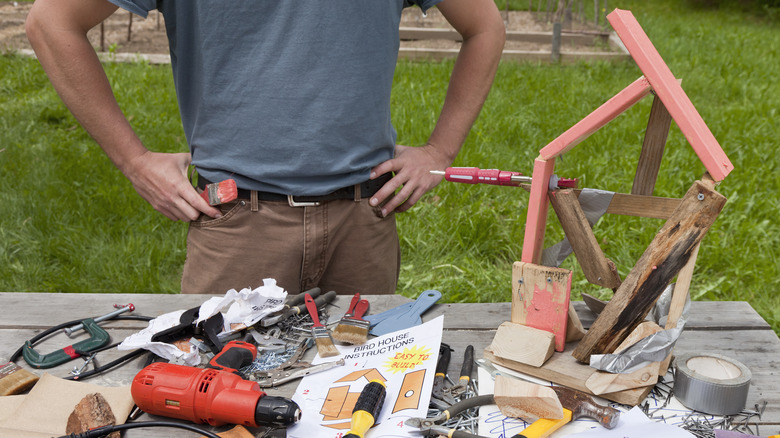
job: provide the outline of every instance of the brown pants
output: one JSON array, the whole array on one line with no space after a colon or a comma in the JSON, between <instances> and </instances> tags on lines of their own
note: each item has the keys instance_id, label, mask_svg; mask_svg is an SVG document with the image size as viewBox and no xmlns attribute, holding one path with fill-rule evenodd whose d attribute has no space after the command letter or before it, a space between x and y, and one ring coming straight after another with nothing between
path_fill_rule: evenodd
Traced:
<instances>
[{"instance_id":1,"label":"brown pants","mask_svg":"<svg viewBox=\"0 0 780 438\"><path fill-rule=\"evenodd\" d=\"M340 294L395 294L400 265L400 250L394 214L382 218L378 208L370 206L367 199L329 201L318 206L290 207L287 202L246 200L242 199L221 206L223 215L219 220L204 216L190 224L187 240L187 255L182 278L182 293L223 294L230 289L255 288L261 285L264 278L274 278L280 287L293 294L319 286L324 292L334 290Z\"/></svg>"}]
</instances>

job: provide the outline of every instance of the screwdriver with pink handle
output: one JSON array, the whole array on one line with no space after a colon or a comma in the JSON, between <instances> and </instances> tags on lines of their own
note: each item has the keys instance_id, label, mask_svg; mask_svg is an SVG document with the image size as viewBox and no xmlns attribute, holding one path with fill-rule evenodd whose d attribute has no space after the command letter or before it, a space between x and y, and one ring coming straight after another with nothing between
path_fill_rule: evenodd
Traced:
<instances>
[{"instance_id":1,"label":"screwdriver with pink handle","mask_svg":"<svg viewBox=\"0 0 780 438\"><path fill-rule=\"evenodd\" d=\"M517 186L523 183L531 183L532 179L530 176L525 176L518 172L506 171L495 169L481 169L474 167L448 167L445 171L433 170L429 173L439 175L443 175L447 181L471 184L486 184L508 186ZM561 187L576 188L577 184L577 179L570 179L558 178L557 175L552 175L550 179L550 189Z\"/></svg>"}]
</instances>

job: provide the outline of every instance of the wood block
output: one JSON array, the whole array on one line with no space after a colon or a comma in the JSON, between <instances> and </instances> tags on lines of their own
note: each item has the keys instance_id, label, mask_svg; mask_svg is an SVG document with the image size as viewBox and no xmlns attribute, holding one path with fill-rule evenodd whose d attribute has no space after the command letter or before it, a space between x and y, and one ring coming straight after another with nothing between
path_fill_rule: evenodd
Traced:
<instances>
[{"instance_id":1,"label":"wood block","mask_svg":"<svg viewBox=\"0 0 780 438\"><path fill-rule=\"evenodd\" d=\"M82 398L71 413L67 421L65 434L80 434L99 427L116 424L116 419L110 406L106 399L99 393L92 393ZM108 438L120 438L120 432L116 431L107 435Z\"/></svg>"},{"instance_id":2,"label":"wood block","mask_svg":"<svg viewBox=\"0 0 780 438\"><path fill-rule=\"evenodd\" d=\"M644 140L641 151L633 184L631 193L637 195L643 195L650 196L653 194L655 185L660 167L671 123L672 118L660 99L656 96L653 101Z\"/></svg>"},{"instance_id":3,"label":"wood block","mask_svg":"<svg viewBox=\"0 0 780 438\"><path fill-rule=\"evenodd\" d=\"M495 381L494 399L502 414L508 417L521 418L527 421L543 418L550 419L563 419L563 408L555 391L549 387L514 378L508 378L498 374Z\"/></svg>"},{"instance_id":4,"label":"wood block","mask_svg":"<svg viewBox=\"0 0 780 438\"><path fill-rule=\"evenodd\" d=\"M497 329L496 334L490 347L496 355L504 358L537 367L543 365L545 361L551 357L554 351L555 336L550 332L510 322L503 322Z\"/></svg>"},{"instance_id":5,"label":"wood block","mask_svg":"<svg viewBox=\"0 0 780 438\"><path fill-rule=\"evenodd\" d=\"M683 198L681 204L661 229L612 298L572 353L579 362L588 363L591 354L611 353L647 315L665 288L689 260L695 249L719 214L727 199L715 191L712 181L701 180L695 182Z\"/></svg>"},{"instance_id":6,"label":"wood block","mask_svg":"<svg viewBox=\"0 0 780 438\"><path fill-rule=\"evenodd\" d=\"M489 347L484 350L483 357L491 362L534 377L579 390L589 394L593 395L586 385L587 380L596 370L587 365L578 363L571 354L574 348L574 344L569 344L563 353L555 353L542 367L535 367L496 356ZM650 391L651 386L602 394L601 397L619 403L632 406L636 406L643 401Z\"/></svg>"},{"instance_id":7,"label":"wood block","mask_svg":"<svg viewBox=\"0 0 780 438\"><path fill-rule=\"evenodd\" d=\"M571 149L592 134L628 109L651 92L650 84L645 77L640 77L635 81L599 107L540 150L541 159L549 160L559 156Z\"/></svg>"},{"instance_id":8,"label":"wood block","mask_svg":"<svg viewBox=\"0 0 780 438\"><path fill-rule=\"evenodd\" d=\"M590 283L611 289L617 288L621 282L614 265L609 263L600 247L582 208L578 201L577 196L572 189L559 189L551 191L549 197L550 201L581 267L586 278Z\"/></svg>"},{"instance_id":9,"label":"wood block","mask_svg":"<svg viewBox=\"0 0 780 438\"><path fill-rule=\"evenodd\" d=\"M733 165L728 158L686 94L643 30L630 11L616 9L607 15L607 19L654 90L710 174L718 181L724 179L733 169Z\"/></svg>"},{"instance_id":10,"label":"wood block","mask_svg":"<svg viewBox=\"0 0 780 438\"><path fill-rule=\"evenodd\" d=\"M566 341L572 274L570 270L520 262L515 262L513 266L512 322L551 332L555 335L555 350L563 351Z\"/></svg>"},{"instance_id":11,"label":"wood block","mask_svg":"<svg viewBox=\"0 0 780 438\"><path fill-rule=\"evenodd\" d=\"M534 165L528 207L524 238L521 258L523 262L530 263L540 263L544 240L544 235L548 210L548 198L549 180L553 173L554 167L554 159L547 161L536 158Z\"/></svg>"},{"instance_id":12,"label":"wood block","mask_svg":"<svg viewBox=\"0 0 780 438\"><path fill-rule=\"evenodd\" d=\"M658 382L660 362L651 362L640 369L630 373L612 373L601 371L597 371L592 374L585 383L592 394L597 395L654 385Z\"/></svg>"}]
</instances>

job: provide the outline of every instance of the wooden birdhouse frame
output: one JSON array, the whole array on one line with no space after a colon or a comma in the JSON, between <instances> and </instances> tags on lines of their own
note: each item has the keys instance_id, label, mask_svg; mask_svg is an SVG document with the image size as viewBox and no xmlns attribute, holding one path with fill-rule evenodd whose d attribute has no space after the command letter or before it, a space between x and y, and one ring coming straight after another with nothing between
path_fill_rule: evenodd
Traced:
<instances>
[{"instance_id":1,"label":"wooden birdhouse frame","mask_svg":"<svg viewBox=\"0 0 780 438\"><path fill-rule=\"evenodd\" d=\"M577 318L569 301L571 271L540 266L548 208L552 204L589 282L615 290L615 295L572 354L581 362L586 362L591 353L608 352L623 340L648 313L664 288L677 275L674 301L685 300L700 241L722 208L726 200L714 190L714 184L724 179L734 167L682 88L630 11L616 9L606 17L643 74L643 75L543 148L534 164L521 261L515 263L513 273L512 322L554 332L556 339L556 351L563 351L568 331L572 340L572 317ZM666 223L627 278L621 283L614 266L601 251L577 199L578 192L570 189L549 189L556 158L567 152L645 97L652 94L654 98L631 193L614 195L606 213L667 219ZM695 183L682 199L654 197L653 193L672 119L676 123L706 169L708 174ZM637 307L637 301L642 303L630 316L624 310Z\"/></svg>"}]
</instances>

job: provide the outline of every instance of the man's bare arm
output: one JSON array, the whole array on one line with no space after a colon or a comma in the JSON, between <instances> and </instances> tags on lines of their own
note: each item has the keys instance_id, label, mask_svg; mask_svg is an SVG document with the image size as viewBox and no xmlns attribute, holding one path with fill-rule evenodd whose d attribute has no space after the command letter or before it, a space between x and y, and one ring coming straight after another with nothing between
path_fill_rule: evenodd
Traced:
<instances>
[{"instance_id":1,"label":"man's bare arm","mask_svg":"<svg viewBox=\"0 0 780 438\"><path fill-rule=\"evenodd\" d=\"M208 205L191 186L187 178L187 169L191 161L189 153L171 154L155 153L148 150L135 133L118 105L101 64L87 37L88 31L116 11L116 6L104 0L36 0L26 20L27 36L40 62L58 94L80 123L103 149L112 161L132 183L137 192L155 208L171 220L195 220L201 212L213 217L218 216L220 211Z\"/></svg>"},{"instance_id":2,"label":"man's bare arm","mask_svg":"<svg viewBox=\"0 0 780 438\"><path fill-rule=\"evenodd\" d=\"M436 6L454 28L463 36L463 42L451 76L446 97L439 118L427 144L421 147L396 146L396 156L372 169L372 177L393 171L396 175L370 200L374 206L389 198L383 208L384 215L394 211L406 211L418 201L422 195L439 183L443 177L430 175L429 171L436 169L442 170L453 162L479 113L491 87L503 49L505 38L505 27L499 12L493 0L445 0ZM397 194L392 194L401 187Z\"/></svg>"}]
</instances>

